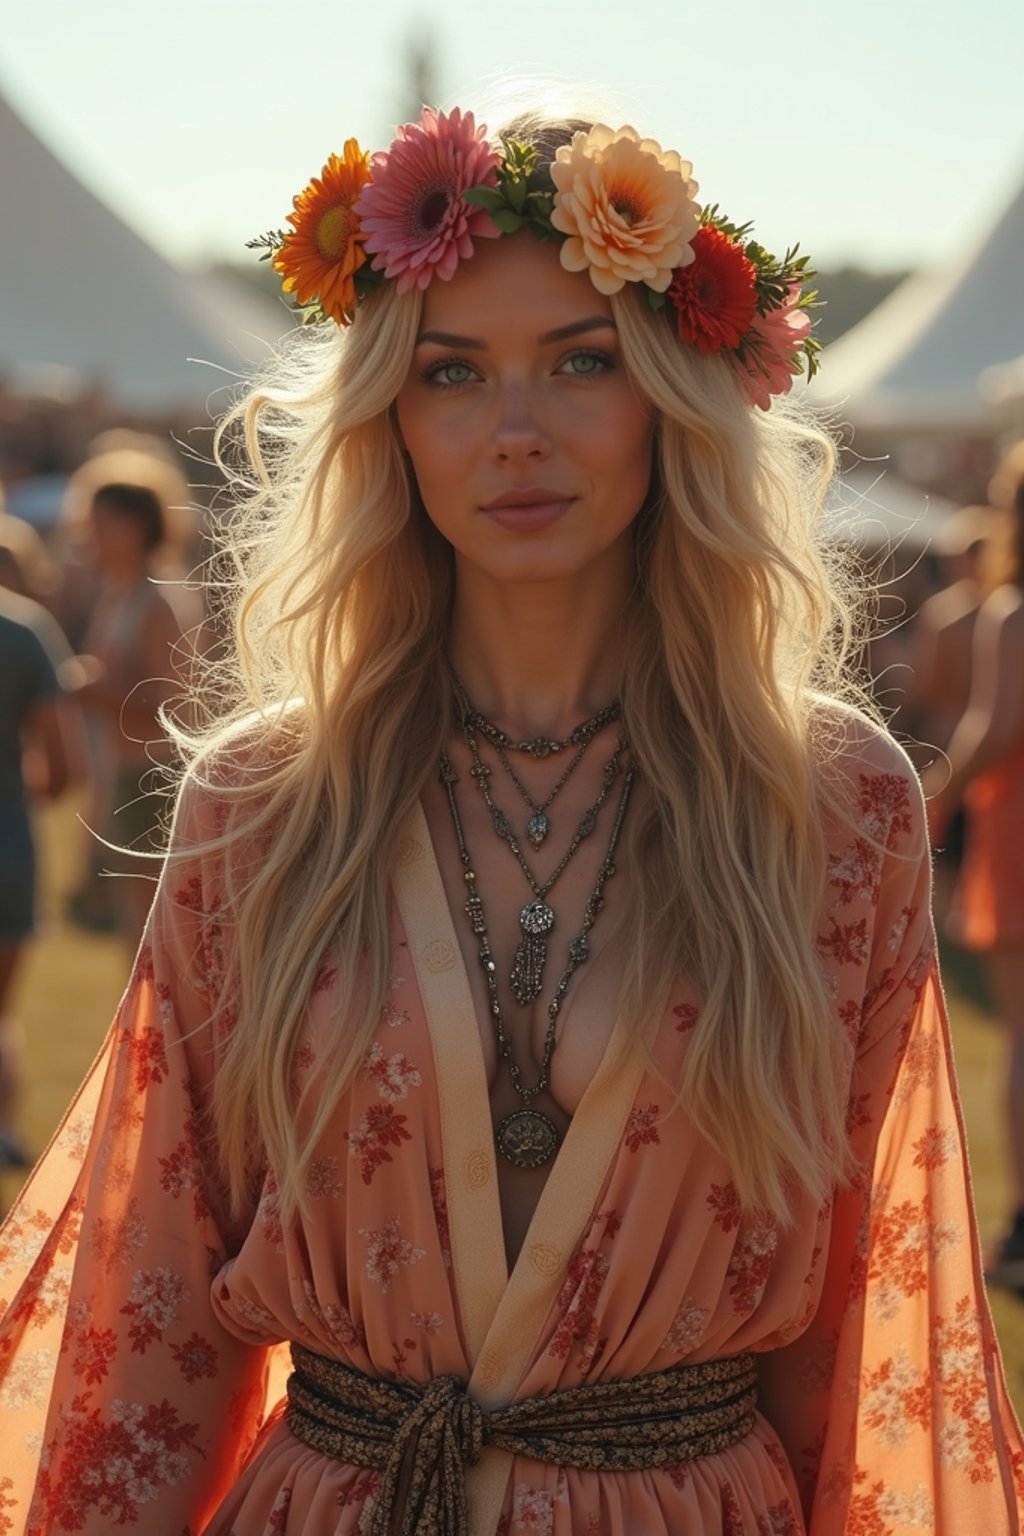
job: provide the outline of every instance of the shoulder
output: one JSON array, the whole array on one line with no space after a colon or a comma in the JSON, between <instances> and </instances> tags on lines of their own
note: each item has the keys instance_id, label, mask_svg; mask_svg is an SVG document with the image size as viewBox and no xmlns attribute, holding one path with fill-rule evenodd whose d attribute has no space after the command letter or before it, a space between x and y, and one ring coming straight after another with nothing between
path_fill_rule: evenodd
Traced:
<instances>
[{"instance_id":1,"label":"shoulder","mask_svg":"<svg viewBox=\"0 0 1024 1536\"><path fill-rule=\"evenodd\" d=\"M1007 627L1015 632L1024 633L1024 592L1015 584L1005 583L988 594L981 606L979 617L982 624L995 628Z\"/></svg>"},{"instance_id":2,"label":"shoulder","mask_svg":"<svg viewBox=\"0 0 1024 1536\"><path fill-rule=\"evenodd\" d=\"M927 598L918 611L916 623L937 631L943 631L972 617L980 605L980 598L976 589L971 583L957 582Z\"/></svg>"},{"instance_id":3,"label":"shoulder","mask_svg":"<svg viewBox=\"0 0 1024 1536\"><path fill-rule=\"evenodd\" d=\"M925 809L920 781L907 752L883 725L855 706L829 697L814 695L811 701L809 720L813 752L816 759L829 821L845 824L846 829L891 849L910 854L924 851L927 845Z\"/></svg>"},{"instance_id":4,"label":"shoulder","mask_svg":"<svg viewBox=\"0 0 1024 1536\"><path fill-rule=\"evenodd\" d=\"M9 644L21 644L24 649L34 652L42 650L55 668L61 666L70 655L70 649L57 622L43 605L31 599L0 588L0 620Z\"/></svg>"}]
</instances>

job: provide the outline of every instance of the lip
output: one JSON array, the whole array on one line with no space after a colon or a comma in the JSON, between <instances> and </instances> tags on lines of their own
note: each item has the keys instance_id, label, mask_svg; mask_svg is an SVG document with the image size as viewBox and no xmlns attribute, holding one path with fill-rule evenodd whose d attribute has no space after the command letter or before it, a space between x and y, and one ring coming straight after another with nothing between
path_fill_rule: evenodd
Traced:
<instances>
[{"instance_id":1,"label":"lip","mask_svg":"<svg viewBox=\"0 0 1024 1536\"><path fill-rule=\"evenodd\" d=\"M482 511L489 512L511 508L530 507L538 504L549 505L559 501L567 502L574 499L564 493L545 487L525 487L508 491L482 507Z\"/></svg>"},{"instance_id":2,"label":"lip","mask_svg":"<svg viewBox=\"0 0 1024 1536\"><path fill-rule=\"evenodd\" d=\"M531 487L507 492L480 509L497 524L511 531L530 532L541 530L558 520L577 498L543 487Z\"/></svg>"}]
</instances>

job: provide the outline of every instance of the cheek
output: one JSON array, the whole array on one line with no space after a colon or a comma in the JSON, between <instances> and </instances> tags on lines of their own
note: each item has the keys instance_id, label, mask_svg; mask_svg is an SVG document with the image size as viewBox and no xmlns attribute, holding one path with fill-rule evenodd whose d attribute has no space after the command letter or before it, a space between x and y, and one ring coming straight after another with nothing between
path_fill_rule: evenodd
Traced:
<instances>
[{"instance_id":1,"label":"cheek","mask_svg":"<svg viewBox=\"0 0 1024 1536\"><path fill-rule=\"evenodd\" d=\"M414 476L426 498L432 486L446 487L460 478L455 461L466 456L468 434L453 429L452 412L427 411L403 403L400 395L396 411L396 424Z\"/></svg>"},{"instance_id":2,"label":"cheek","mask_svg":"<svg viewBox=\"0 0 1024 1536\"><path fill-rule=\"evenodd\" d=\"M641 497L645 494L651 478L654 442L654 429L652 419L639 411L631 400L627 408L615 411L603 424L603 431L594 435L595 450L594 465L603 483L610 489L613 483L621 490L639 490Z\"/></svg>"}]
</instances>

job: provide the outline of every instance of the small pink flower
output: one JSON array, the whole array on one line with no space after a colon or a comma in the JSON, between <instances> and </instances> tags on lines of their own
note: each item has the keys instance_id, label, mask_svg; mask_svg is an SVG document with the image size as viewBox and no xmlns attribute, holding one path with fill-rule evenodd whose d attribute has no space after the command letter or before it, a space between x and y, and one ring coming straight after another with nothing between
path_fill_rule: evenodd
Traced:
<instances>
[{"instance_id":1,"label":"small pink flower","mask_svg":"<svg viewBox=\"0 0 1024 1536\"><path fill-rule=\"evenodd\" d=\"M387 152L374 154L371 164L372 180L362 190L355 207L365 237L365 250L375 256L373 266L388 278L396 278L400 293L416 286L424 290L435 275L447 281L453 276L460 260L472 257L474 237L495 238L500 232L487 212L466 202L463 195L468 189L495 185L499 155L487 142L483 125L477 130L473 115L456 109L449 116L425 107L419 124L403 124Z\"/></svg>"},{"instance_id":2,"label":"small pink flower","mask_svg":"<svg viewBox=\"0 0 1024 1536\"><path fill-rule=\"evenodd\" d=\"M745 339L743 356L738 365L741 371L741 387L749 403L769 410L772 396L790 391L793 377L801 373L800 350L811 329L811 319L806 309L799 310L800 284L792 283L785 304L761 316L756 317Z\"/></svg>"}]
</instances>

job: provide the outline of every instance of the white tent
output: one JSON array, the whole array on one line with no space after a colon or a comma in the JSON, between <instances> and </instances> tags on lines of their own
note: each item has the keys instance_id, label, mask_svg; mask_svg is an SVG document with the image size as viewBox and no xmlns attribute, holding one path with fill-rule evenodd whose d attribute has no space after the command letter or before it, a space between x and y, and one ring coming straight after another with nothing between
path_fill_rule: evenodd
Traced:
<instances>
[{"instance_id":1,"label":"white tent","mask_svg":"<svg viewBox=\"0 0 1024 1536\"><path fill-rule=\"evenodd\" d=\"M199 404L228 381L228 375L246 371L292 323L286 309L254 291L252 295L180 271L161 257L92 194L47 149L0 96L0 378L21 382L51 375L101 385L116 403L143 413Z\"/></svg>"},{"instance_id":2,"label":"white tent","mask_svg":"<svg viewBox=\"0 0 1024 1536\"><path fill-rule=\"evenodd\" d=\"M990 429L994 408L978 389L978 376L988 367L1010 361L1024 352L1024 186L983 242L954 269L943 275L922 274L909 277L862 321L825 350L820 379L811 387L814 400L837 404L843 417L857 427L888 433L931 431L970 434Z\"/></svg>"}]
</instances>

